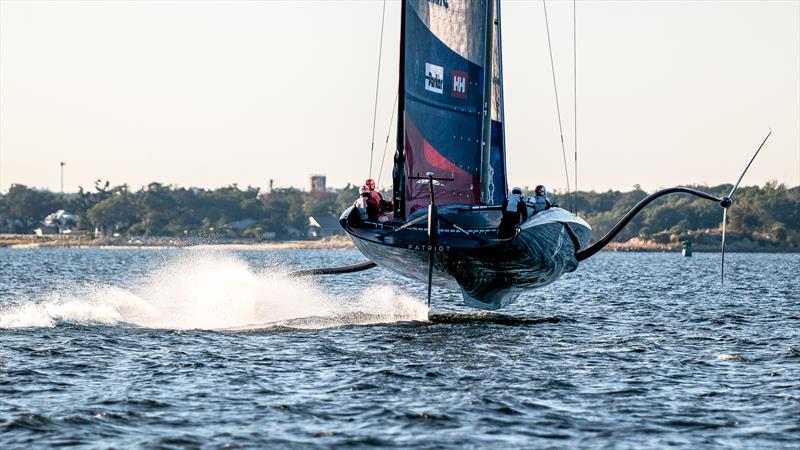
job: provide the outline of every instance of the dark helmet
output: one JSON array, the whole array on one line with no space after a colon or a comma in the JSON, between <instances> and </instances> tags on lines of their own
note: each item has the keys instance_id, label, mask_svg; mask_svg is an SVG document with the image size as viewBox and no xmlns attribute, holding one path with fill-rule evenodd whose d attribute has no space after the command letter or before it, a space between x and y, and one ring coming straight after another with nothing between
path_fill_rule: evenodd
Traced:
<instances>
[{"instance_id":1,"label":"dark helmet","mask_svg":"<svg viewBox=\"0 0 800 450\"><path fill-rule=\"evenodd\" d=\"M364 185L359 188L359 194L362 195L369 195L370 191L368 187L369 186Z\"/></svg>"},{"instance_id":2,"label":"dark helmet","mask_svg":"<svg viewBox=\"0 0 800 450\"><path fill-rule=\"evenodd\" d=\"M511 192L513 193L511 194L516 194L521 195L522 193L522 189L519 187L514 187Z\"/></svg>"},{"instance_id":3,"label":"dark helmet","mask_svg":"<svg viewBox=\"0 0 800 450\"><path fill-rule=\"evenodd\" d=\"M540 196L546 196L546 190L545 186L541 185L537 185L535 189L535 195Z\"/></svg>"}]
</instances>

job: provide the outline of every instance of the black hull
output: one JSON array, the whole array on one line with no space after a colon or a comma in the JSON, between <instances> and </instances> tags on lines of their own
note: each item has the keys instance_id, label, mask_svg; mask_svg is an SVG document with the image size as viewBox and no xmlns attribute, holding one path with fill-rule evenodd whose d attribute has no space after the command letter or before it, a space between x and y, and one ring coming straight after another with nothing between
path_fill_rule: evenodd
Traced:
<instances>
[{"instance_id":1,"label":"black hull","mask_svg":"<svg viewBox=\"0 0 800 450\"><path fill-rule=\"evenodd\" d=\"M482 228L482 237L469 236L461 230L451 230L440 233L434 253L433 282L437 285L461 291L466 304L481 309L496 310L512 302L524 291L544 286L556 280L564 273L577 269L576 251L588 245L592 230L583 220L559 208L552 208L534 215L520 226L519 233L512 239L500 239L488 228ZM349 211L345 211L341 223L357 247L365 256L379 265L396 273L427 283L429 250L427 234L423 227L393 232L391 228L364 226L353 226L348 222Z\"/></svg>"}]
</instances>

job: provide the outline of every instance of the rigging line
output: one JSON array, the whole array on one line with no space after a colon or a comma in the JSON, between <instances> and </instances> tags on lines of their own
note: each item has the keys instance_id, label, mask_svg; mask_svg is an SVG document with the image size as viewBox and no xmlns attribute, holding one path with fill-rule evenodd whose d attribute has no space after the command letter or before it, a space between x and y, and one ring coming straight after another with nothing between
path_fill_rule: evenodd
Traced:
<instances>
[{"instance_id":1,"label":"rigging line","mask_svg":"<svg viewBox=\"0 0 800 450\"><path fill-rule=\"evenodd\" d=\"M384 30L385 18L386 0L384 0L382 8L382 16L380 37L379 52L377 71L375 96L372 129L372 135L370 153L369 174L369 178L372 178L373 156L377 113L379 88L380 84L380 77L382 54Z\"/></svg>"},{"instance_id":2,"label":"rigging line","mask_svg":"<svg viewBox=\"0 0 800 450\"><path fill-rule=\"evenodd\" d=\"M547 32L548 44L555 95L559 127L563 160L564 163L565 175L567 186L567 197L570 202L570 209L574 211L572 200L566 155L563 133L563 129L558 95L556 79L550 34L549 23L547 13L546 0L542 0Z\"/></svg>"},{"instance_id":3,"label":"rigging line","mask_svg":"<svg viewBox=\"0 0 800 450\"><path fill-rule=\"evenodd\" d=\"M385 159L386 154L391 133L392 126L394 121L394 117L397 107L399 96L399 91L398 91L395 98L392 111L389 122L389 127L387 131L387 134L380 166L378 180L376 186L380 186L380 183L382 175Z\"/></svg>"},{"instance_id":4,"label":"rigging line","mask_svg":"<svg viewBox=\"0 0 800 450\"><path fill-rule=\"evenodd\" d=\"M573 0L573 81L574 114L574 173L574 186L573 197L574 201L573 205L575 209L573 213L577 214L578 169L578 148L577 143L578 139L577 118L577 55L576 32L576 0Z\"/></svg>"}]
</instances>

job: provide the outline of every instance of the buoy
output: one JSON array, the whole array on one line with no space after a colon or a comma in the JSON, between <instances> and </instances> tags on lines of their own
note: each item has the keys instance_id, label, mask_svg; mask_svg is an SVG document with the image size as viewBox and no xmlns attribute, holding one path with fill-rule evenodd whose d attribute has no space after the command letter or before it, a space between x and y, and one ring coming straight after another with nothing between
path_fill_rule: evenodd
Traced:
<instances>
[{"instance_id":1,"label":"buoy","mask_svg":"<svg viewBox=\"0 0 800 450\"><path fill-rule=\"evenodd\" d=\"M682 251L682 255L685 257L691 257L692 255L692 244L691 240L685 240L681 242Z\"/></svg>"}]
</instances>

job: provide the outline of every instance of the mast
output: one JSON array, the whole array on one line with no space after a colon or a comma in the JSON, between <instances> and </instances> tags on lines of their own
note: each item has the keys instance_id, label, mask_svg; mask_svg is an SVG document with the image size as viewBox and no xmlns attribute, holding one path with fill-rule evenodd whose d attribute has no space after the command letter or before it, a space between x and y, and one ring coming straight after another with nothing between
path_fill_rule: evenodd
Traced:
<instances>
[{"instance_id":1,"label":"mast","mask_svg":"<svg viewBox=\"0 0 800 450\"><path fill-rule=\"evenodd\" d=\"M497 39L498 76L500 81L498 94L500 98L499 109L499 119L502 124L505 124L503 81L502 37L501 12L501 0L496 0L495 20ZM509 189L507 182L507 167L506 148L505 132L502 132L503 166L503 174L506 174L503 178L504 184L501 186L504 197L506 195Z\"/></svg>"},{"instance_id":2,"label":"mast","mask_svg":"<svg viewBox=\"0 0 800 450\"><path fill-rule=\"evenodd\" d=\"M481 144L481 170L480 174L481 192L481 203L486 204L491 204L492 200L489 196L489 188L491 181L491 97L493 80L492 79L492 59L494 16L493 12L494 0L487 0L486 5L487 11L484 38L485 38L483 94L483 118Z\"/></svg>"},{"instance_id":3,"label":"mast","mask_svg":"<svg viewBox=\"0 0 800 450\"><path fill-rule=\"evenodd\" d=\"M406 16L406 0L402 0L401 5L401 13L400 36L398 91L398 103L396 149L392 173L393 179L393 195L394 217L402 219L405 218L405 194L404 190L405 178L404 168L405 164L405 155L404 122L405 110L404 106L405 92L405 44L406 32L405 28Z\"/></svg>"}]
</instances>

